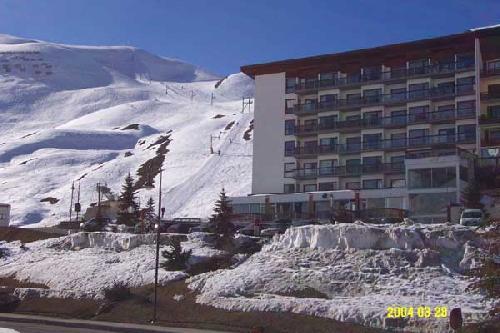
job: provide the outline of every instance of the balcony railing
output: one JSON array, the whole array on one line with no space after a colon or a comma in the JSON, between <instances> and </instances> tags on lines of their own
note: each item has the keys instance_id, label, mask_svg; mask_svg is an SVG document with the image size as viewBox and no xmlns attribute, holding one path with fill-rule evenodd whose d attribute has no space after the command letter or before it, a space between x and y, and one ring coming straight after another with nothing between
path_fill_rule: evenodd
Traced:
<instances>
[{"instance_id":1,"label":"balcony railing","mask_svg":"<svg viewBox=\"0 0 500 333\"><path fill-rule=\"evenodd\" d=\"M285 177L300 179L308 179L326 177L354 177L369 174L378 174L382 173L386 174L397 173L405 173L405 168L404 163L373 163L369 164L363 164L347 166L339 166L320 168L314 168L298 169L291 171L287 171Z\"/></svg>"},{"instance_id":2,"label":"balcony railing","mask_svg":"<svg viewBox=\"0 0 500 333\"><path fill-rule=\"evenodd\" d=\"M491 113L489 114L482 114L479 119L480 124L500 124L500 114L495 114Z\"/></svg>"},{"instance_id":3,"label":"balcony railing","mask_svg":"<svg viewBox=\"0 0 500 333\"><path fill-rule=\"evenodd\" d=\"M483 92L479 94L481 95L480 96L481 100L488 101L496 101L500 99L500 92Z\"/></svg>"},{"instance_id":4,"label":"balcony railing","mask_svg":"<svg viewBox=\"0 0 500 333\"><path fill-rule=\"evenodd\" d=\"M451 87L436 87L428 89L408 91L404 93L392 94L385 94L366 96L356 97L345 99L339 99L323 102L318 102L302 104L296 104L291 112L297 115L312 115L320 112L324 112L336 110L349 109L366 106L386 105L403 103L424 99L451 98L461 95L474 93L474 84L466 84L464 85L458 85ZM499 93L496 98L500 98Z\"/></svg>"},{"instance_id":5,"label":"balcony railing","mask_svg":"<svg viewBox=\"0 0 500 333\"><path fill-rule=\"evenodd\" d=\"M485 147L500 146L500 138L496 137L488 137L490 138L485 138L481 140L481 146Z\"/></svg>"},{"instance_id":6,"label":"balcony railing","mask_svg":"<svg viewBox=\"0 0 500 333\"><path fill-rule=\"evenodd\" d=\"M451 109L413 114L383 117L372 117L349 120L337 121L331 121L324 123L296 126L286 134L299 136L314 135L320 132L338 131L339 132L375 128L389 128L404 127L409 124L428 123L445 123L452 122L458 119L468 119L475 118L475 108L460 109ZM492 121L500 121L498 118L492 118ZM484 115L483 119L487 119Z\"/></svg>"},{"instance_id":7,"label":"balcony railing","mask_svg":"<svg viewBox=\"0 0 500 333\"><path fill-rule=\"evenodd\" d=\"M304 93L318 90L319 89L327 89L345 86L362 84L367 82L382 81L401 80L417 76L443 74L451 74L456 72L474 68L474 61L452 62L451 63L435 64L427 66L422 66L411 68L395 68L388 71L383 71L364 74L349 75L341 78L325 79L310 79L305 82L298 83L293 90L297 93Z\"/></svg>"},{"instance_id":8,"label":"balcony railing","mask_svg":"<svg viewBox=\"0 0 500 333\"><path fill-rule=\"evenodd\" d=\"M385 150L404 150L408 148L436 147L449 146L453 146L457 144L473 144L476 140L476 136L475 132L467 132L468 133L430 135L415 137L392 139L368 140L357 143L347 143L327 145L303 146L295 147L293 150L285 151L285 156L294 156L300 158L314 157L318 155L331 154L359 154L359 152Z\"/></svg>"}]
</instances>

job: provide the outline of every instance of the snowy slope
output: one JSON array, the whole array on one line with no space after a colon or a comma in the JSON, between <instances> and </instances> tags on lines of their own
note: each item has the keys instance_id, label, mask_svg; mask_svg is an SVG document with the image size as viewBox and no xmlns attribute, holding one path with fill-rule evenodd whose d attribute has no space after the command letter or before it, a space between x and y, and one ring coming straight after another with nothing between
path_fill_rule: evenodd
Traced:
<instances>
[{"instance_id":1,"label":"snowy slope","mask_svg":"<svg viewBox=\"0 0 500 333\"><path fill-rule=\"evenodd\" d=\"M123 179L129 171L133 176L143 163L156 156L160 144L154 144L168 133L170 141L164 163L163 189L166 194L164 202L168 215L175 216L205 217L209 215L215 198L223 185L230 195L247 194L250 188L252 141L243 139L243 134L253 118L252 112L241 113L241 97L253 96L253 81L241 73L228 76L216 89L217 77L195 66L176 60L156 56L132 47L103 47L63 45L0 35L0 202L12 204L12 224L33 226L52 225L68 218L70 188L73 181L80 180L82 207L96 201L95 184L99 182L107 184L115 193L119 192ZM157 197L157 189L150 193L140 190L140 196L142 203L150 196ZM210 135L220 136L213 141L216 154L209 154ZM55 204L39 201L49 197L59 199ZM231 121L234 125L224 130ZM210 104L212 93L215 98Z\"/></svg>"}]
</instances>

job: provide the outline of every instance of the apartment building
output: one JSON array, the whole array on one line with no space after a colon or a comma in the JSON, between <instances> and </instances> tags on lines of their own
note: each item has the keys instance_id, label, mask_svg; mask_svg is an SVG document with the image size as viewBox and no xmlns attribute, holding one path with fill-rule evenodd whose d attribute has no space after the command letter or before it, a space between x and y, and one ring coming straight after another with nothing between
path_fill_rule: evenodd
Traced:
<instances>
[{"instance_id":1,"label":"apartment building","mask_svg":"<svg viewBox=\"0 0 500 333\"><path fill-rule=\"evenodd\" d=\"M356 199L361 208L396 208L408 210L414 218L429 221L444 219L448 205L460 203L463 190L474 173L475 157L499 157L500 139L500 26L470 30L460 34L340 53L245 66L240 70L256 80L252 195L233 199L234 210L243 213L271 212L277 215L299 216L305 214L324 217L330 213L336 200L343 202Z\"/></svg>"}]
</instances>

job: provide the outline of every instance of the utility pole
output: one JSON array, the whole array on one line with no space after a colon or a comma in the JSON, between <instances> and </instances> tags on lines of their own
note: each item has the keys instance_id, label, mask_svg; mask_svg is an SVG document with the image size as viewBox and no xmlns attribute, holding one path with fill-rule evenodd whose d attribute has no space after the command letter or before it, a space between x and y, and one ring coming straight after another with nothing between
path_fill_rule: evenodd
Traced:
<instances>
[{"instance_id":1,"label":"utility pole","mask_svg":"<svg viewBox=\"0 0 500 333\"><path fill-rule=\"evenodd\" d=\"M245 110L248 106L248 111L251 112L251 106L253 103L252 99L249 96L248 98L244 97L243 96L242 103L242 109L241 113L244 113Z\"/></svg>"},{"instance_id":2,"label":"utility pole","mask_svg":"<svg viewBox=\"0 0 500 333\"><path fill-rule=\"evenodd\" d=\"M79 220L79 214L81 210L80 199L80 181L78 184L77 201L77 203L75 203L76 219L77 223Z\"/></svg>"},{"instance_id":3,"label":"utility pole","mask_svg":"<svg viewBox=\"0 0 500 333\"><path fill-rule=\"evenodd\" d=\"M210 104L212 107L213 103L213 102L215 98L213 91L211 94Z\"/></svg>"},{"instance_id":4,"label":"utility pole","mask_svg":"<svg viewBox=\"0 0 500 333\"><path fill-rule=\"evenodd\" d=\"M100 218L101 216L101 192L100 183L97 183L98 199L98 204L97 209L96 218Z\"/></svg>"},{"instance_id":5,"label":"utility pole","mask_svg":"<svg viewBox=\"0 0 500 333\"><path fill-rule=\"evenodd\" d=\"M161 217L163 211L165 210L161 207L162 189L161 190L162 182L162 177L163 169L160 168L159 188L158 209L158 220L155 226L156 230L156 246L155 269L155 273L154 296L154 309L152 323L156 323L157 319L157 295L158 279L159 263L160 243L160 239Z\"/></svg>"},{"instance_id":6,"label":"utility pole","mask_svg":"<svg viewBox=\"0 0 500 333\"><path fill-rule=\"evenodd\" d=\"M210 154L214 154L213 143L213 139L218 139L220 140L221 131L218 136L212 135L210 135Z\"/></svg>"},{"instance_id":7,"label":"utility pole","mask_svg":"<svg viewBox=\"0 0 500 333\"><path fill-rule=\"evenodd\" d=\"M72 182L71 191L70 207L69 214L69 222L73 221L72 220L72 213L73 205L74 189L75 189L74 186L74 182Z\"/></svg>"}]
</instances>

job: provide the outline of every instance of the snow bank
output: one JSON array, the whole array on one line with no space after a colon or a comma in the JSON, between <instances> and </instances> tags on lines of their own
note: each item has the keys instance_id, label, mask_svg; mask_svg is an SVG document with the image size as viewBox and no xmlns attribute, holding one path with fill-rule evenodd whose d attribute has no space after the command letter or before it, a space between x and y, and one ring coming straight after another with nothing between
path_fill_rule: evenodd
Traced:
<instances>
[{"instance_id":1,"label":"snow bank","mask_svg":"<svg viewBox=\"0 0 500 333\"><path fill-rule=\"evenodd\" d=\"M376 227L360 224L339 224L326 226L307 226L289 229L285 234L274 238L272 242L239 266L233 269L202 274L188 279L190 288L198 292L197 302L231 310L254 311L284 311L324 317L371 326L390 328L395 323L385 318L388 306L447 306L449 311L456 306L461 308L466 320L477 320L487 313L487 304L481 295L465 291L470 282L462 273L471 264L467 255L478 241L477 236L467 228L443 224L431 226L420 225L408 226ZM420 332L446 332L448 319L423 319L413 318L404 321L405 330L412 330Z\"/></svg>"},{"instance_id":2,"label":"snow bank","mask_svg":"<svg viewBox=\"0 0 500 333\"><path fill-rule=\"evenodd\" d=\"M101 298L104 290L112 286L116 282L121 282L131 287L137 287L154 283L155 249L153 234L139 235L101 232L103 233L79 233L59 238L44 240L26 244L27 250L20 249L20 242L6 243L1 245L10 251L10 255L0 261L0 277L12 277L22 281L45 284L49 289L20 288L16 293L21 297L61 297L76 298L80 297ZM196 235L181 244L187 249L191 249L199 261L219 254L216 250L212 250L200 235ZM187 273L168 271L159 269L159 280L161 284L186 277ZM186 235L162 234L162 238L177 237L184 237ZM167 246L161 245L161 251Z\"/></svg>"}]
</instances>

